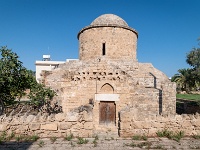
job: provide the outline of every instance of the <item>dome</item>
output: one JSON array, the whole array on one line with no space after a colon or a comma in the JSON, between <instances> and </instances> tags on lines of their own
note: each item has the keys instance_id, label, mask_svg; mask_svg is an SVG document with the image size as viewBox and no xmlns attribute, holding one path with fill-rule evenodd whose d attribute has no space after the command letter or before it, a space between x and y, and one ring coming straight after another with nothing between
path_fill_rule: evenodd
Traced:
<instances>
[{"instance_id":1,"label":"dome","mask_svg":"<svg viewBox=\"0 0 200 150\"><path fill-rule=\"evenodd\" d=\"M96 18L90 25L93 26L109 25L115 25L119 26L128 27L128 25L123 19L116 15L112 14L105 14L103 15L102 15Z\"/></svg>"}]
</instances>

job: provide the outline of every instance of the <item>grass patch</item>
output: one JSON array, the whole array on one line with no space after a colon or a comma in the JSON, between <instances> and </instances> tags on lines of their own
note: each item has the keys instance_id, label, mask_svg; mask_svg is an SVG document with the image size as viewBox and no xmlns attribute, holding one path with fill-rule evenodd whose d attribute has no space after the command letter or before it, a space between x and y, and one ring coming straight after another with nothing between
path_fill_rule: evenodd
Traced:
<instances>
[{"instance_id":1,"label":"grass patch","mask_svg":"<svg viewBox=\"0 0 200 150\"><path fill-rule=\"evenodd\" d=\"M180 131L176 132L170 131L166 129L165 129L161 131L159 131L156 133L158 137L166 137L170 139L174 140L178 142L180 141L180 139L184 137L184 131Z\"/></svg>"},{"instance_id":2,"label":"grass patch","mask_svg":"<svg viewBox=\"0 0 200 150\"><path fill-rule=\"evenodd\" d=\"M94 144L94 147L97 147L98 142L96 141L99 140L98 135L97 135L93 137L95 138L94 139L92 143Z\"/></svg>"},{"instance_id":3,"label":"grass patch","mask_svg":"<svg viewBox=\"0 0 200 150\"><path fill-rule=\"evenodd\" d=\"M40 140L38 144L40 146L38 147L43 147L45 145L44 141Z\"/></svg>"},{"instance_id":4,"label":"grass patch","mask_svg":"<svg viewBox=\"0 0 200 150\"><path fill-rule=\"evenodd\" d=\"M24 136L23 135L19 135L15 137L15 140L18 142L22 142L24 138Z\"/></svg>"},{"instance_id":5,"label":"grass patch","mask_svg":"<svg viewBox=\"0 0 200 150\"><path fill-rule=\"evenodd\" d=\"M147 142L143 142L136 144L133 142L129 144L124 144L127 146L134 148L134 147L145 148L149 149L152 144L153 143Z\"/></svg>"},{"instance_id":6,"label":"grass patch","mask_svg":"<svg viewBox=\"0 0 200 150\"><path fill-rule=\"evenodd\" d=\"M180 99L193 100L200 101L200 94L176 94L176 98Z\"/></svg>"},{"instance_id":7,"label":"grass patch","mask_svg":"<svg viewBox=\"0 0 200 150\"><path fill-rule=\"evenodd\" d=\"M12 140L15 136L15 133L13 131L11 134L6 137L7 142L8 141Z\"/></svg>"},{"instance_id":8,"label":"grass patch","mask_svg":"<svg viewBox=\"0 0 200 150\"><path fill-rule=\"evenodd\" d=\"M200 135L193 135L193 138L198 139L200 139Z\"/></svg>"},{"instance_id":9,"label":"grass patch","mask_svg":"<svg viewBox=\"0 0 200 150\"><path fill-rule=\"evenodd\" d=\"M2 141L7 141L7 133L4 131L3 131L0 137Z\"/></svg>"},{"instance_id":10,"label":"grass patch","mask_svg":"<svg viewBox=\"0 0 200 150\"><path fill-rule=\"evenodd\" d=\"M97 140L94 139L92 143L94 144L94 147L97 147L97 143L98 145Z\"/></svg>"},{"instance_id":11,"label":"grass patch","mask_svg":"<svg viewBox=\"0 0 200 150\"><path fill-rule=\"evenodd\" d=\"M147 136L143 135L144 136L136 135L132 137L132 140L145 140L146 141L147 140Z\"/></svg>"},{"instance_id":12,"label":"grass patch","mask_svg":"<svg viewBox=\"0 0 200 150\"><path fill-rule=\"evenodd\" d=\"M172 139L178 142L180 141L180 139L184 137L184 132L183 131L179 131L179 132L174 133L172 137Z\"/></svg>"},{"instance_id":13,"label":"grass patch","mask_svg":"<svg viewBox=\"0 0 200 150\"><path fill-rule=\"evenodd\" d=\"M32 135L30 138L31 141L37 141L39 138L40 137L36 135Z\"/></svg>"},{"instance_id":14,"label":"grass patch","mask_svg":"<svg viewBox=\"0 0 200 150\"><path fill-rule=\"evenodd\" d=\"M22 142L37 141L39 138L39 136L35 135L30 136L32 135L14 135L16 134L14 132L9 133L11 134L6 134L8 133L4 131L4 132L1 133L0 138L0 144L4 142L9 141L13 139L14 139L18 142Z\"/></svg>"},{"instance_id":15,"label":"grass patch","mask_svg":"<svg viewBox=\"0 0 200 150\"><path fill-rule=\"evenodd\" d=\"M156 133L158 137L167 137L168 137L168 138L172 136L173 132L166 129L162 129L164 130L158 131Z\"/></svg>"},{"instance_id":16,"label":"grass patch","mask_svg":"<svg viewBox=\"0 0 200 150\"><path fill-rule=\"evenodd\" d=\"M90 141L81 137L78 137L78 141L77 144L86 144Z\"/></svg>"},{"instance_id":17,"label":"grass patch","mask_svg":"<svg viewBox=\"0 0 200 150\"><path fill-rule=\"evenodd\" d=\"M57 139L57 137L51 137L50 139L53 144Z\"/></svg>"},{"instance_id":18,"label":"grass patch","mask_svg":"<svg viewBox=\"0 0 200 150\"><path fill-rule=\"evenodd\" d=\"M68 141L71 141L73 138L74 137L73 134L69 134L71 135L66 135L66 137L64 139Z\"/></svg>"},{"instance_id":19,"label":"grass patch","mask_svg":"<svg viewBox=\"0 0 200 150\"><path fill-rule=\"evenodd\" d=\"M97 134L94 138L96 139L94 140L98 140L99 138Z\"/></svg>"}]
</instances>

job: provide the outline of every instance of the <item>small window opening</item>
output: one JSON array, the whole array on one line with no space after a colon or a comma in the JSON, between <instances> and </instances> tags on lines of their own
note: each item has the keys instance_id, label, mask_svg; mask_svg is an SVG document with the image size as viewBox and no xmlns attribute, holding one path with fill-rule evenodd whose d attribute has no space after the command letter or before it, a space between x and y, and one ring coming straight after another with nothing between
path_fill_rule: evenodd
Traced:
<instances>
[{"instance_id":1,"label":"small window opening","mask_svg":"<svg viewBox=\"0 0 200 150\"><path fill-rule=\"evenodd\" d=\"M102 51L102 55L105 55L106 53L106 47L104 42L103 44Z\"/></svg>"}]
</instances>

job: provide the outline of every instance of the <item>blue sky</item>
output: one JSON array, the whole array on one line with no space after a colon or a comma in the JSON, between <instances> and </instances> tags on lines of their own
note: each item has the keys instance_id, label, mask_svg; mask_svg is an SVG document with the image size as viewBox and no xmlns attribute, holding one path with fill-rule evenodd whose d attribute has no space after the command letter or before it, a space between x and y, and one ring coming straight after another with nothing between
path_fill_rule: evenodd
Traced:
<instances>
[{"instance_id":1,"label":"blue sky","mask_svg":"<svg viewBox=\"0 0 200 150\"><path fill-rule=\"evenodd\" d=\"M198 47L198 42L197 40L200 36L200 0L0 0L0 46L7 46L19 55L20 59L28 69L35 70L35 60L42 60L42 55L46 54L50 54L52 60L58 60L63 61L67 59L78 58L78 44L77 35L80 30L91 23L94 19L103 14L111 13L119 16L125 20L129 26L137 30L139 34L138 42L137 55L138 61L152 63L155 67L163 72L170 77L177 73L178 69L190 67L186 62L186 54L194 47Z\"/></svg>"}]
</instances>

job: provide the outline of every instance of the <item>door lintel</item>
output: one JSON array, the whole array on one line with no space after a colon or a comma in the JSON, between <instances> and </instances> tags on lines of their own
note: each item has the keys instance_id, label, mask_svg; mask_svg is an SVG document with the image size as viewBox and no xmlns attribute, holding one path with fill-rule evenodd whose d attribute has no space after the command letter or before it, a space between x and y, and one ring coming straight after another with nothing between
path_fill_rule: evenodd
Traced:
<instances>
[{"instance_id":1,"label":"door lintel","mask_svg":"<svg viewBox=\"0 0 200 150\"><path fill-rule=\"evenodd\" d=\"M95 94L95 100L98 101L119 101L119 94Z\"/></svg>"}]
</instances>

